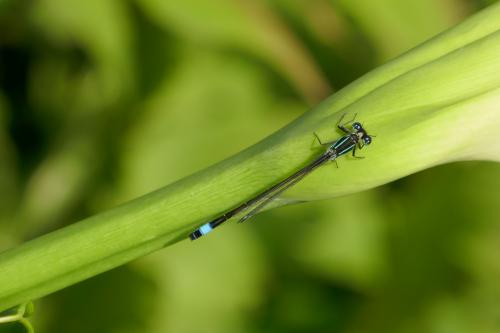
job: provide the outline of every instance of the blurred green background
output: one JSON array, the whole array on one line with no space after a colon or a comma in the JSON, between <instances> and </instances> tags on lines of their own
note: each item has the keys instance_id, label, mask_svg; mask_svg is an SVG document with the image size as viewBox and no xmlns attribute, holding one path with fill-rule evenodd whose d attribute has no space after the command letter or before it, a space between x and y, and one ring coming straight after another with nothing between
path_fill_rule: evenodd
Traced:
<instances>
[{"instance_id":1,"label":"blurred green background","mask_svg":"<svg viewBox=\"0 0 500 333\"><path fill-rule=\"evenodd\" d=\"M28 1L0 0L0 251L166 185L229 156L267 136L364 73L496 1L462 0L127 0L50 0ZM494 163L469 162L438 167L358 195L272 210L243 225L232 224L195 243L186 241L38 300L33 321L39 332L221 332L500 332L500 168ZM0 332L23 332L21 325L5 325Z\"/></svg>"}]
</instances>

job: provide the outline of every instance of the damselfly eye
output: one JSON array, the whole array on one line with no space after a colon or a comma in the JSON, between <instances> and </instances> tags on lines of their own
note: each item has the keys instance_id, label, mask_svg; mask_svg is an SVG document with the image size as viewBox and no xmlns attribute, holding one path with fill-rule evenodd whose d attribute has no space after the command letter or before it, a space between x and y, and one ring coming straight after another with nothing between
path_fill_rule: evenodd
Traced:
<instances>
[{"instance_id":1,"label":"damselfly eye","mask_svg":"<svg viewBox=\"0 0 500 333\"><path fill-rule=\"evenodd\" d=\"M362 125L360 123L356 122L354 124L353 122L352 128L354 128L356 130L360 130L362 129Z\"/></svg>"},{"instance_id":2,"label":"damselfly eye","mask_svg":"<svg viewBox=\"0 0 500 333\"><path fill-rule=\"evenodd\" d=\"M369 136L367 135L363 137L363 140L366 145L368 145L372 142L372 138Z\"/></svg>"}]
</instances>

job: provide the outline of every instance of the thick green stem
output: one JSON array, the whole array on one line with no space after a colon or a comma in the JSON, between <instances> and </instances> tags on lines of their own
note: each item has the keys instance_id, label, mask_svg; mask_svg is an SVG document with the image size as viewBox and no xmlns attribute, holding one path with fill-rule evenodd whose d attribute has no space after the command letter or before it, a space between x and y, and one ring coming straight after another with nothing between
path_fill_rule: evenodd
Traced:
<instances>
[{"instance_id":1,"label":"thick green stem","mask_svg":"<svg viewBox=\"0 0 500 333\"><path fill-rule=\"evenodd\" d=\"M198 225L245 200L299 168L322 151L314 142L313 131L326 139L335 139L339 135L334 129L339 116L344 113L356 114L368 131L376 136L372 145L363 151L364 160L344 159L338 162L344 166L338 169L322 167L285 195L292 199L309 200L332 197L371 188L435 165L460 160L500 160L500 141L497 137L497 129L500 125L500 20L500 4L490 7L459 25L361 78L281 130L250 148L230 158L171 185L113 209L33 240L0 255L0 310L40 297L159 249L182 239Z\"/></svg>"}]
</instances>

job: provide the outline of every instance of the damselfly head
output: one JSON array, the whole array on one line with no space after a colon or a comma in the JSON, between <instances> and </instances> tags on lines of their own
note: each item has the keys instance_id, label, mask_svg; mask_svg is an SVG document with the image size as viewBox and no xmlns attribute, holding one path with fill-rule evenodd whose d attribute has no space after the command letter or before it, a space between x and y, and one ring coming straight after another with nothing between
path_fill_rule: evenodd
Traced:
<instances>
[{"instance_id":1,"label":"damselfly head","mask_svg":"<svg viewBox=\"0 0 500 333\"><path fill-rule=\"evenodd\" d=\"M362 126L359 122L355 122L354 124L353 122L352 128L356 130L357 131L364 131Z\"/></svg>"},{"instance_id":2,"label":"damselfly head","mask_svg":"<svg viewBox=\"0 0 500 333\"><path fill-rule=\"evenodd\" d=\"M354 123L353 123L352 127L357 135L363 142L365 145L369 145L372 141L372 137L369 135L367 133L361 124L362 123L356 122Z\"/></svg>"}]
</instances>

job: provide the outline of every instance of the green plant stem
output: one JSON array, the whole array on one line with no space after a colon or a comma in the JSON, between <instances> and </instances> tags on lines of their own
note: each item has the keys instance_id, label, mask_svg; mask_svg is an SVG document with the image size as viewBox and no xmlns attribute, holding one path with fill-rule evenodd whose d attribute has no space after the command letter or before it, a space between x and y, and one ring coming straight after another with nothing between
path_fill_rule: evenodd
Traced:
<instances>
[{"instance_id":1,"label":"green plant stem","mask_svg":"<svg viewBox=\"0 0 500 333\"><path fill-rule=\"evenodd\" d=\"M0 317L0 324L5 323L9 323L18 322L22 324L26 330L26 332L30 333L34 332L33 327L27 318L25 317L31 315L33 308L33 303L25 303L27 304L22 304L18 306L15 313L11 315L5 315Z\"/></svg>"},{"instance_id":2,"label":"green plant stem","mask_svg":"<svg viewBox=\"0 0 500 333\"><path fill-rule=\"evenodd\" d=\"M461 24L364 76L273 135L228 159L157 191L21 245L0 255L0 310L40 297L120 265L185 238L190 231L210 218L240 203L296 170L323 151L313 144L313 131L326 139L334 139L340 135L333 130L341 113L356 113L368 131L377 136L371 146L363 151L364 161L342 159L340 169L320 168L285 195L291 199L309 200L333 197L374 187L432 166L458 160L500 160L500 141L497 137L500 118L500 3L477 14Z\"/></svg>"}]
</instances>

